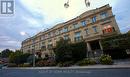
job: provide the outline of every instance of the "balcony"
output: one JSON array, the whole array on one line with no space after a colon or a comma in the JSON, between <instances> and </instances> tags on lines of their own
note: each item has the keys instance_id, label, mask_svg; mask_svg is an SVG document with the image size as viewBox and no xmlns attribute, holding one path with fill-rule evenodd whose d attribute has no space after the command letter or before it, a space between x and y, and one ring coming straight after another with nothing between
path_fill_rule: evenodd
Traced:
<instances>
[{"instance_id":1,"label":"balcony","mask_svg":"<svg viewBox=\"0 0 130 77\"><path fill-rule=\"evenodd\" d=\"M119 33L114 29L116 28L112 27L110 27L112 28L107 30L102 30L103 32L103 37L104 37L115 35Z\"/></svg>"},{"instance_id":2,"label":"balcony","mask_svg":"<svg viewBox=\"0 0 130 77\"><path fill-rule=\"evenodd\" d=\"M111 28L107 28L101 31L103 31L103 34L107 34L110 33L115 32L115 28L113 27L109 27Z\"/></svg>"},{"instance_id":3,"label":"balcony","mask_svg":"<svg viewBox=\"0 0 130 77\"><path fill-rule=\"evenodd\" d=\"M42 46L41 49L42 50L46 50L46 46Z\"/></svg>"}]
</instances>

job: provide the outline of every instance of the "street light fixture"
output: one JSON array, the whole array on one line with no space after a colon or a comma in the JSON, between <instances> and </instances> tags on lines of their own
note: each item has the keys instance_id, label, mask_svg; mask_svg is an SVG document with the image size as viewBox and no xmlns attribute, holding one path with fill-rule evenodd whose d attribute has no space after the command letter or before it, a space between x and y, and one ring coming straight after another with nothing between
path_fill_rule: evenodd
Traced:
<instances>
[{"instance_id":1,"label":"street light fixture","mask_svg":"<svg viewBox=\"0 0 130 77\"><path fill-rule=\"evenodd\" d=\"M90 7L90 1L89 0L85 0L85 3L86 7ZM64 2L64 7L67 8L69 7L69 0L65 3Z\"/></svg>"},{"instance_id":2,"label":"street light fixture","mask_svg":"<svg viewBox=\"0 0 130 77\"><path fill-rule=\"evenodd\" d=\"M33 53L33 67L35 67L35 51L34 40L28 33L24 32L20 32L20 34L24 36L27 35L32 41L32 45L34 46Z\"/></svg>"},{"instance_id":3,"label":"street light fixture","mask_svg":"<svg viewBox=\"0 0 130 77\"><path fill-rule=\"evenodd\" d=\"M70 7L69 6L69 0L64 4L65 9L66 8Z\"/></svg>"},{"instance_id":4,"label":"street light fixture","mask_svg":"<svg viewBox=\"0 0 130 77\"><path fill-rule=\"evenodd\" d=\"M86 7L90 7L90 1L89 0L85 0L85 3Z\"/></svg>"}]
</instances>

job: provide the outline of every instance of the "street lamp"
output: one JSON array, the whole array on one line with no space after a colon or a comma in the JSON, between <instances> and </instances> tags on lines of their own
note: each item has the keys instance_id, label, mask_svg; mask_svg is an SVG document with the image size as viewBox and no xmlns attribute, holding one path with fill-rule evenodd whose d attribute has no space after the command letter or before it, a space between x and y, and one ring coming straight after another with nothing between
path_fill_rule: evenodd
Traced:
<instances>
[{"instance_id":1,"label":"street lamp","mask_svg":"<svg viewBox=\"0 0 130 77\"><path fill-rule=\"evenodd\" d=\"M64 4L65 9L66 8L70 7L69 6L69 0Z\"/></svg>"},{"instance_id":2,"label":"street lamp","mask_svg":"<svg viewBox=\"0 0 130 77\"><path fill-rule=\"evenodd\" d=\"M20 32L20 34L24 36L27 35L32 41L32 45L34 46L33 53L33 67L35 67L35 51L34 40L28 33L24 32Z\"/></svg>"},{"instance_id":3,"label":"street lamp","mask_svg":"<svg viewBox=\"0 0 130 77\"><path fill-rule=\"evenodd\" d=\"M90 1L89 0L85 0L85 3L86 7L90 7ZM64 2L64 7L67 8L69 7L69 0L65 3Z\"/></svg>"},{"instance_id":4,"label":"street lamp","mask_svg":"<svg viewBox=\"0 0 130 77\"><path fill-rule=\"evenodd\" d=\"M90 1L89 0L85 0L85 3L86 7L90 7Z\"/></svg>"}]
</instances>

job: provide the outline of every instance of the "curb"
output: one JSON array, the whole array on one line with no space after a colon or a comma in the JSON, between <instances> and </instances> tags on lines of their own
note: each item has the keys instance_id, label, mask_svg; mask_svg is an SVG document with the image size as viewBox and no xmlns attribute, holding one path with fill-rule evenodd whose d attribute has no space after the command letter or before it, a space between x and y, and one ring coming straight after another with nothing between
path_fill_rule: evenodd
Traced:
<instances>
[{"instance_id":1,"label":"curb","mask_svg":"<svg viewBox=\"0 0 130 77\"><path fill-rule=\"evenodd\" d=\"M48 70L46 69L50 70L53 69L51 70L56 69L60 69L58 70L62 69L66 69L64 70L69 69L125 69L123 68L128 69L130 69L130 65L94 65L92 66L80 66L66 67L23 67L17 68L19 67L5 68L2 69L41 69L45 70L43 69Z\"/></svg>"}]
</instances>

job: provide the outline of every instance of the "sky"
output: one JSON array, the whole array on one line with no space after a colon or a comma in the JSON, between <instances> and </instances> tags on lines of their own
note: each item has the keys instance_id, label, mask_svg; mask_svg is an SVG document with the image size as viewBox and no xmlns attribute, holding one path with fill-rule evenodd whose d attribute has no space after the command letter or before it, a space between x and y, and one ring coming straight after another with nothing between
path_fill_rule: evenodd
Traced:
<instances>
[{"instance_id":1,"label":"sky","mask_svg":"<svg viewBox=\"0 0 130 77\"><path fill-rule=\"evenodd\" d=\"M4 49L11 49L15 50L16 49L20 49L21 45L21 42L25 39L29 37L27 36L23 36L19 33L23 31L26 32L31 36L32 36L41 31L43 31L56 25L56 24L64 22L76 17L86 11L100 7L107 4L111 4L109 5L112 6L113 14L116 15L116 20L120 29L121 32L124 33L130 30L130 5L129 7L130 1L128 0L90 0L91 4L91 6L90 7L86 7L84 3L84 0L70 0L70 7L68 8L64 8L64 3L68 1L66 0L15 0L15 12L13 16L0 16L0 51Z\"/></svg>"}]
</instances>

